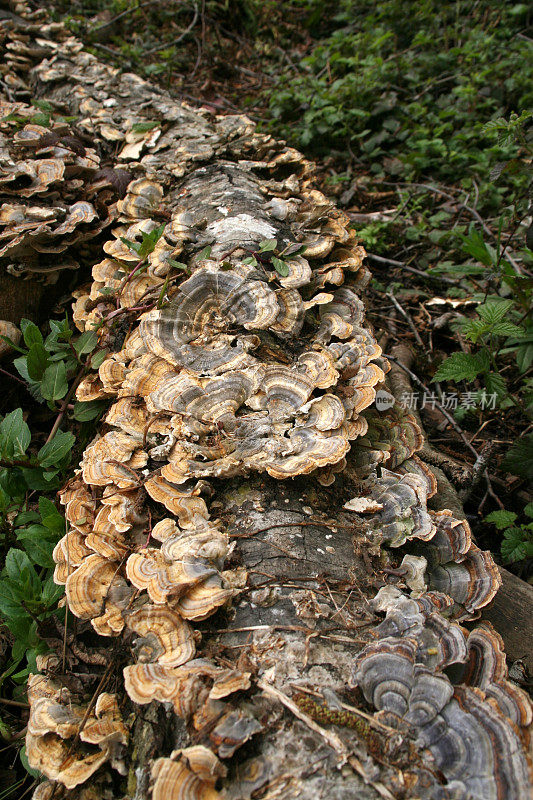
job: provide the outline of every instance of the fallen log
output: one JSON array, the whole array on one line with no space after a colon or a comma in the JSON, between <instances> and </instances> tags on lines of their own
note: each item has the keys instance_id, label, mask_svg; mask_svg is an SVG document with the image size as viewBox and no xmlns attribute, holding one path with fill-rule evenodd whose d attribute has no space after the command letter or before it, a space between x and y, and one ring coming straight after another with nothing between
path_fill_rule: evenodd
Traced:
<instances>
[{"instance_id":1,"label":"fallen log","mask_svg":"<svg viewBox=\"0 0 533 800\"><path fill-rule=\"evenodd\" d=\"M69 197L60 221L51 198L46 223L33 238L11 222L6 245L11 258L30 252L36 269L56 241L62 265L76 256L76 248L114 224L92 269L92 283L78 292L73 317L80 330L96 329L107 358L77 389L78 400L108 398L111 407L61 497L70 529L54 550L56 583L65 584L71 630L74 618L78 647L41 657L27 689L31 708L26 744L29 764L46 775L34 798L172 798L330 797L512 800L525 797L531 786L531 764L526 747L532 709L526 694L508 680L502 642L491 626L461 627L492 600L501 582L493 559L472 544L468 524L448 511L429 511L426 501L438 491L433 473L414 455L424 441L415 420L397 408L380 412L371 407L389 366L365 321L361 295L370 276L363 264L364 252L346 218L312 187L312 168L298 152L258 132L245 116L213 117L180 104L155 86L98 62L59 26L27 14L27 23L2 22L7 109L24 122L2 128L11 160L6 171L35 181L45 159L57 191ZM71 129L51 124L53 140L32 119L31 101L41 98L76 123ZM33 199L18 202L16 225L34 227ZM82 209L74 209L76 189L85 192ZM140 251L151 235L154 248Z\"/></svg>"}]
</instances>

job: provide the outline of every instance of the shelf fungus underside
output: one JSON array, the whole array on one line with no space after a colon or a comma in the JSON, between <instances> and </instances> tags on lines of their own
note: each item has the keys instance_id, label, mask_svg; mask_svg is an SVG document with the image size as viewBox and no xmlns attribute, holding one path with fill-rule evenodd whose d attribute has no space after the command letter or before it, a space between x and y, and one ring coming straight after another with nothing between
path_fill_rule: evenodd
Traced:
<instances>
[{"instance_id":1,"label":"shelf fungus underside","mask_svg":"<svg viewBox=\"0 0 533 800\"><path fill-rule=\"evenodd\" d=\"M473 543L467 522L427 503L438 498L435 476L417 455L423 439L415 420L400 409L379 412L373 407L376 391L385 386L388 365L365 317L366 255L346 217L312 186L312 167L297 151L256 130L245 116L215 117L178 102L156 86L97 61L60 25L17 4L25 19L2 21L3 79L9 91L2 101L0 257L14 272L57 270L80 262L80 244L105 232L99 258L92 260L92 281L75 292L74 320L80 331L97 330L104 361L76 387L78 401L107 400L106 410L71 479L60 493L68 530L54 550L56 584L64 585L71 623L75 617L79 647L67 635L68 657L42 656L29 682L28 762L45 776L34 798L236 799L256 797L413 797L455 800L522 800L531 790L529 747L531 707L527 696L508 679L501 639L487 622L464 629L494 597L501 581L492 557ZM32 121L31 97L42 97L76 123L53 122L44 131ZM160 236L140 264L137 249L158 227ZM400 580L391 583L372 558L380 553Z\"/></svg>"}]
</instances>

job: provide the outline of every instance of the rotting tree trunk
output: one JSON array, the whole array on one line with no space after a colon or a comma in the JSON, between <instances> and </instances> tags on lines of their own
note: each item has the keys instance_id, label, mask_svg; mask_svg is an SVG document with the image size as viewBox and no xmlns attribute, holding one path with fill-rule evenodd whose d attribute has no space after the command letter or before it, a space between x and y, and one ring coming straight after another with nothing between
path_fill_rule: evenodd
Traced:
<instances>
[{"instance_id":1,"label":"rotting tree trunk","mask_svg":"<svg viewBox=\"0 0 533 800\"><path fill-rule=\"evenodd\" d=\"M370 408L387 366L364 322L360 300L368 275L360 261L364 254L342 217L310 183L308 163L295 151L256 132L244 117L209 118L176 102L158 88L97 62L59 27L31 23L21 30L5 27L12 101L43 97L64 115L76 115L76 128L54 143L54 159L89 139L111 184L120 182L118 163L134 177L124 197L99 217L99 223L118 222L93 270L94 284L77 298L73 317L81 329L97 326L109 354L98 373L79 385L78 399L108 397L114 401L78 472L62 494L70 529L55 551L57 582L65 583L70 610L78 619L76 650L68 648L68 669L54 656L41 661L42 674L31 678L28 759L51 779L36 791L37 798L204 798L436 798L513 800L527 796L532 781L525 743L532 710L524 694L507 681L502 644L489 626L468 633L453 620L468 620L493 597L500 581L494 563L471 543L467 524L446 514L429 513L425 502L438 488L429 468L412 456L423 442L416 421L396 408L380 414ZM163 223L166 227L142 272L134 273L138 258L119 237L133 239ZM268 249L246 264L265 239L276 240L277 258L304 244L304 253L276 265Z\"/></svg>"}]
</instances>

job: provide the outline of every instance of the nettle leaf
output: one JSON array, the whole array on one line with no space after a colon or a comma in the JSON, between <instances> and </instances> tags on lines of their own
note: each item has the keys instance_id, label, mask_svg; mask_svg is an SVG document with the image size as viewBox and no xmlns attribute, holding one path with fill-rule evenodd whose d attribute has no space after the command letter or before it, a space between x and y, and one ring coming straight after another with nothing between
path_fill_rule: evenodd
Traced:
<instances>
[{"instance_id":1,"label":"nettle leaf","mask_svg":"<svg viewBox=\"0 0 533 800\"><path fill-rule=\"evenodd\" d=\"M531 534L526 530L518 527L513 527L507 529L504 533L504 538L501 544L501 551L502 555L506 561L511 562L520 561L533 554L533 542L531 538Z\"/></svg>"},{"instance_id":2,"label":"nettle leaf","mask_svg":"<svg viewBox=\"0 0 533 800\"><path fill-rule=\"evenodd\" d=\"M485 521L494 524L498 530L502 530L513 525L518 516L517 513L505 510L495 510L485 517Z\"/></svg>"},{"instance_id":3,"label":"nettle leaf","mask_svg":"<svg viewBox=\"0 0 533 800\"><path fill-rule=\"evenodd\" d=\"M530 433L517 440L509 449L505 457L502 462L501 467L518 476L533 480L533 433Z\"/></svg>"},{"instance_id":4,"label":"nettle leaf","mask_svg":"<svg viewBox=\"0 0 533 800\"><path fill-rule=\"evenodd\" d=\"M485 387L488 394L496 394L499 398L505 395L507 391L506 382L504 378L500 373L490 372L485 377Z\"/></svg>"},{"instance_id":5,"label":"nettle leaf","mask_svg":"<svg viewBox=\"0 0 533 800\"><path fill-rule=\"evenodd\" d=\"M502 321L495 324L492 328L492 333L495 335L500 336L511 337L509 336L518 337L524 333L524 329L512 323L506 321Z\"/></svg>"},{"instance_id":6,"label":"nettle leaf","mask_svg":"<svg viewBox=\"0 0 533 800\"><path fill-rule=\"evenodd\" d=\"M126 238L127 237L119 237L123 244L124 244L131 250L137 254L139 254L141 243L135 242Z\"/></svg>"},{"instance_id":7,"label":"nettle leaf","mask_svg":"<svg viewBox=\"0 0 533 800\"><path fill-rule=\"evenodd\" d=\"M70 432L60 432L56 433L53 439L45 444L39 451L37 456L41 467L46 468L54 466L63 459L65 455L71 451L75 441L75 436Z\"/></svg>"},{"instance_id":8,"label":"nettle leaf","mask_svg":"<svg viewBox=\"0 0 533 800\"><path fill-rule=\"evenodd\" d=\"M509 300L490 300L485 303L478 306L476 310L478 314L483 320L491 325L494 325L502 320L513 305L513 301Z\"/></svg>"},{"instance_id":9,"label":"nettle leaf","mask_svg":"<svg viewBox=\"0 0 533 800\"><path fill-rule=\"evenodd\" d=\"M86 354L92 352L98 344L98 333L94 330L88 330L81 334L74 344L74 348L77 354L80 355Z\"/></svg>"},{"instance_id":10,"label":"nettle leaf","mask_svg":"<svg viewBox=\"0 0 533 800\"><path fill-rule=\"evenodd\" d=\"M475 343L485 334L487 334L491 329L490 324L481 319L474 319L467 321L461 325L461 329L464 336L471 341Z\"/></svg>"},{"instance_id":11,"label":"nettle leaf","mask_svg":"<svg viewBox=\"0 0 533 800\"><path fill-rule=\"evenodd\" d=\"M472 380L486 370L486 364L484 359L479 357L479 354L470 354L461 352L457 352L448 357L439 367L433 379L433 382L448 380L456 382L462 380Z\"/></svg>"},{"instance_id":12,"label":"nettle leaf","mask_svg":"<svg viewBox=\"0 0 533 800\"><path fill-rule=\"evenodd\" d=\"M271 262L273 266L277 273L283 277L288 277L290 270L289 265L284 261L274 256L273 255Z\"/></svg>"},{"instance_id":13,"label":"nettle leaf","mask_svg":"<svg viewBox=\"0 0 533 800\"><path fill-rule=\"evenodd\" d=\"M10 459L25 454L26 450L30 443L31 439L31 434L28 425L24 422L22 409L19 408L6 415L0 424L0 451L5 459Z\"/></svg>"},{"instance_id":14,"label":"nettle leaf","mask_svg":"<svg viewBox=\"0 0 533 800\"><path fill-rule=\"evenodd\" d=\"M67 372L65 364L62 360L54 363L45 370L41 383L41 392L43 397L47 400L54 401L64 397L68 390Z\"/></svg>"},{"instance_id":15,"label":"nettle leaf","mask_svg":"<svg viewBox=\"0 0 533 800\"><path fill-rule=\"evenodd\" d=\"M260 252L267 252L275 250L277 246L277 239L264 239L259 244L259 248Z\"/></svg>"},{"instance_id":16,"label":"nettle leaf","mask_svg":"<svg viewBox=\"0 0 533 800\"><path fill-rule=\"evenodd\" d=\"M39 329L31 320L23 319L20 324L20 326L26 346L29 348L32 344L37 343L43 344L43 337Z\"/></svg>"}]
</instances>

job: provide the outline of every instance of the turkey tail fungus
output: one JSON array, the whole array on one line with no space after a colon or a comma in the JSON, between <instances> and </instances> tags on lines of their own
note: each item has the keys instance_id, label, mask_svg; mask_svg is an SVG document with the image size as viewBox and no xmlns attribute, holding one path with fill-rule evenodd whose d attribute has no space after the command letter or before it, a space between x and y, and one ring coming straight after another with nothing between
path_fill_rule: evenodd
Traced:
<instances>
[{"instance_id":1,"label":"turkey tail fungus","mask_svg":"<svg viewBox=\"0 0 533 800\"><path fill-rule=\"evenodd\" d=\"M426 508L437 486L429 467L415 456L423 440L414 418L395 409L379 412L372 406L378 389L384 388L388 366L365 318L366 256L345 216L313 187L312 166L297 151L261 132L244 116L215 116L189 107L142 79L99 62L61 25L16 3L17 18L1 21L3 96L0 229L2 268L21 279L50 280L77 264L87 242L97 236L104 246L92 262L92 280L75 292L74 319L79 331L96 330L106 360L76 389L79 401L107 397L110 407L61 496L69 529L55 549L56 582L65 585L69 627L88 655L83 660L66 638L65 652L42 657L29 685L28 762L46 778L33 793L36 800L150 800L285 798L435 798L443 800L525 800L533 786L528 741L532 710L526 695L508 680L501 640L489 625L464 628L495 595L501 580L491 556L473 545L466 521ZM34 98L44 98L52 110L49 128L32 123ZM138 248L158 228L154 250L139 258ZM394 587L382 567L396 565Z\"/></svg>"}]
</instances>

